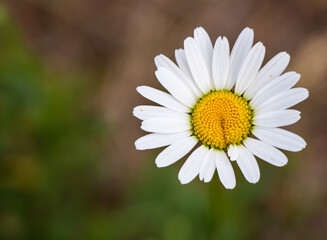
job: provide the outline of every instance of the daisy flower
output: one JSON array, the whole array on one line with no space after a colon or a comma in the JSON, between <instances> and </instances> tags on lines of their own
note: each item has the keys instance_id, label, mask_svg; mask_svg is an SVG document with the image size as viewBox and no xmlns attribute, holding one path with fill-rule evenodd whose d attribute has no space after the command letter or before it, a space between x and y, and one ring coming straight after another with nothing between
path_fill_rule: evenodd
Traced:
<instances>
[{"instance_id":1,"label":"daisy flower","mask_svg":"<svg viewBox=\"0 0 327 240\"><path fill-rule=\"evenodd\" d=\"M209 36L203 28L199 27L194 30L194 37L187 37L184 42L184 49L175 50L176 64L164 55L157 55L154 60L157 68L155 74L158 80L169 93L146 86L140 86L136 89L142 96L162 106L141 105L134 108L133 115L142 120L141 129L150 133L136 140L135 147L140 150L157 148L167 146L156 158L155 162L158 167L166 167L176 162L191 152L179 172L178 177L182 184L190 183L198 174L201 181L208 182L212 179L216 169L221 183L228 189L233 189L236 184L235 174L231 162L234 160L249 183L257 183L260 177L260 170L255 156L273 165L280 167L285 165L289 159L277 148L294 152L300 151L306 146L306 142L298 135L280 128L297 122L300 118L300 112L289 108L306 99L309 95L307 89L297 87L293 88L300 78L299 74L294 71L283 73L289 62L290 56L285 52L278 53L261 68L265 53L265 48L261 41L252 46L254 34L252 29L246 27L239 35L230 53L229 43L226 37L218 37L213 47Z\"/></svg>"}]
</instances>

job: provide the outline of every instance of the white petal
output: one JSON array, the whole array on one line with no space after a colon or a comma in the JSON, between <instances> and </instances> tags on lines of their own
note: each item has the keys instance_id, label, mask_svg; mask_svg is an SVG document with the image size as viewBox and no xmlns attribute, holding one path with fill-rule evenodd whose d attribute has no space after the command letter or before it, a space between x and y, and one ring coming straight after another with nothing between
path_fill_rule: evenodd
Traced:
<instances>
[{"instance_id":1,"label":"white petal","mask_svg":"<svg viewBox=\"0 0 327 240\"><path fill-rule=\"evenodd\" d=\"M256 113L253 119L253 124L257 126L266 127L276 127L287 126L292 124L296 122L301 118L300 116L300 112L296 110L290 109L286 109L288 110L280 110L269 112L257 114Z\"/></svg>"},{"instance_id":2,"label":"white petal","mask_svg":"<svg viewBox=\"0 0 327 240\"><path fill-rule=\"evenodd\" d=\"M160 133L152 133L144 136L136 140L135 143L136 149L141 150L151 149L158 148L165 146L167 146L181 139L189 137L192 133L190 131L187 131L183 132L170 134Z\"/></svg>"},{"instance_id":3,"label":"white petal","mask_svg":"<svg viewBox=\"0 0 327 240\"><path fill-rule=\"evenodd\" d=\"M211 82L209 72L209 70L206 65L205 60L197 44L193 38L189 37L184 41L184 46L185 52L187 59L193 78L195 81L197 85L203 93L207 93L210 91L211 87Z\"/></svg>"},{"instance_id":4,"label":"white petal","mask_svg":"<svg viewBox=\"0 0 327 240\"><path fill-rule=\"evenodd\" d=\"M239 156L238 152L238 148L235 146L231 144L228 149L228 156L229 156L231 161L235 161L238 157Z\"/></svg>"},{"instance_id":5,"label":"white petal","mask_svg":"<svg viewBox=\"0 0 327 240\"><path fill-rule=\"evenodd\" d=\"M249 28L245 28L240 34L233 47L230 58L230 65L229 74L227 80L226 88L231 89L234 85L244 61L250 50L253 42L253 38L254 34L252 29Z\"/></svg>"},{"instance_id":6,"label":"white petal","mask_svg":"<svg viewBox=\"0 0 327 240\"><path fill-rule=\"evenodd\" d=\"M248 99L251 99L260 88L266 84L269 80L279 76L285 69L287 66L290 60L290 56L285 52L281 52L272 58L258 73L253 83L250 87L246 90L245 95Z\"/></svg>"},{"instance_id":7,"label":"white petal","mask_svg":"<svg viewBox=\"0 0 327 240\"><path fill-rule=\"evenodd\" d=\"M287 157L279 150L268 144L262 141L251 138L248 137L244 142L244 144L248 150L258 157L267 162L273 165L280 167L285 165L288 161Z\"/></svg>"},{"instance_id":8,"label":"white petal","mask_svg":"<svg viewBox=\"0 0 327 240\"><path fill-rule=\"evenodd\" d=\"M167 93L148 86L140 86L135 89L142 95L142 96L158 104L166 107L173 110L181 112L189 112L192 110L183 104L176 100L174 97Z\"/></svg>"},{"instance_id":9,"label":"white petal","mask_svg":"<svg viewBox=\"0 0 327 240\"><path fill-rule=\"evenodd\" d=\"M232 189L236 186L236 182L235 175L232 165L225 152L223 151L219 151L215 150L214 152L215 156L215 162L219 178L222 183L226 189Z\"/></svg>"},{"instance_id":10,"label":"white petal","mask_svg":"<svg viewBox=\"0 0 327 240\"><path fill-rule=\"evenodd\" d=\"M186 131L191 129L191 126L190 121L188 121L176 118L153 118L145 120L144 120L141 125L141 129L145 130L143 131L162 133L176 133Z\"/></svg>"},{"instance_id":11,"label":"white petal","mask_svg":"<svg viewBox=\"0 0 327 240\"><path fill-rule=\"evenodd\" d=\"M175 70L176 66L177 67L169 58L162 54L158 55L154 58L154 60L155 64L158 70L160 68L158 67L163 67L168 69Z\"/></svg>"},{"instance_id":12,"label":"white petal","mask_svg":"<svg viewBox=\"0 0 327 240\"><path fill-rule=\"evenodd\" d=\"M175 52L175 58L177 63L179 67L188 77L194 81L189 67L188 64L185 53L186 52L182 49L176 49Z\"/></svg>"},{"instance_id":13,"label":"white petal","mask_svg":"<svg viewBox=\"0 0 327 240\"><path fill-rule=\"evenodd\" d=\"M160 117L169 118L176 118L180 119L189 120L190 116L186 113L179 112L172 110L169 109L165 107L155 106L143 105L142 105L135 107L133 110L133 115L138 118L142 120L144 120L152 118L162 118Z\"/></svg>"},{"instance_id":14,"label":"white petal","mask_svg":"<svg viewBox=\"0 0 327 240\"><path fill-rule=\"evenodd\" d=\"M257 73L259 70L263 61L265 53L265 48L261 42L257 42L259 43L255 44L248 54L243 63L239 73L237 79L235 87L235 93L239 94L239 95L243 94L246 89L248 88L255 78Z\"/></svg>"},{"instance_id":15,"label":"white petal","mask_svg":"<svg viewBox=\"0 0 327 240\"><path fill-rule=\"evenodd\" d=\"M197 140L195 137L191 136L192 137L185 138L178 141L169 146L160 153L157 157L155 161L157 167L165 167L170 165L174 163L183 157L193 149L197 142Z\"/></svg>"},{"instance_id":16,"label":"white petal","mask_svg":"<svg viewBox=\"0 0 327 240\"><path fill-rule=\"evenodd\" d=\"M155 62L155 63L158 69L162 67L167 69L173 74L181 80L191 91L195 96L199 96L201 93L200 91L195 84L193 79L188 77L179 67L167 57L162 54L159 55L154 58Z\"/></svg>"},{"instance_id":17,"label":"white petal","mask_svg":"<svg viewBox=\"0 0 327 240\"><path fill-rule=\"evenodd\" d=\"M214 48L213 55L212 69L213 79L214 85L217 90L224 89L226 85L227 78L229 70L229 44L227 38L223 37L223 40L220 36L216 41Z\"/></svg>"},{"instance_id":18,"label":"white petal","mask_svg":"<svg viewBox=\"0 0 327 240\"><path fill-rule=\"evenodd\" d=\"M238 146L239 156L240 157L236 160L238 165L240 168L245 178L251 183L255 183L259 181L260 177L260 172L258 164L255 158L252 153L243 146L241 145Z\"/></svg>"},{"instance_id":19,"label":"white petal","mask_svg":"<svg viewBox=\"0 0 327 240\"><path fill-rule=\"evenodd\" d=\"M210 74L212 71L212 64L213 48L212 43L208 34L202 27L197 27L194 31L194 38L204 58L207 68ZM213 85L210 86L213 88Z\"/></svg>"},{"instance_id":20,"label":"white petal","mask_svg":"<svg viewBox=\"0 0 327 240\"><path fill-rule=\"evenodd\" d=\"M214 174L215 170L215 158L214 151L215 151L212 147L207 153L201 165L200 171L199 173L199 177L202 182L202 180L205 182L210 182Z\"/></svg>"},{"instance_id":21,"label":"white petal","mask_svg":"<svg viewBox=\"0 0 327 240\"><path fill-rule=\"evenodd\" d=\"M186 184L192 181L199 173L202 162L208 150L205 146L202 145L199 147L191 154L183 165L179 172L178 177L178 178L182 184Z\"/></svg>"},{"instance_id":22,"label":"white petal","mask_svg":"<svg viewBox=\"0 0 327 240\"><path fill-rule=\"evenodd\" d=\"M278 77L273 79L260 89L254 96L250 102L250 105L254 108L258 107L259 105L267 99L271 98L276 95L283 91L287 90L294 86L297 83L300 78L300 74L294 73L296 72L288 72Z\"/></svg>"},{"instance_id":23,"label":"white petal","mask_svg":"<svg viewBox=\"0 0 327 240\"><path fill-rule=\"evenodd\" d=\"M290 132L283 129L275 128L271 128L255 127L252 131L252 132L257 138L278 148L294 152L297 152L301 150L306 147L306 143L303 138L302 138L296 134Z\"/></svg>"},{"instance_id":24,"label":"white petal","mask_svg":"<svg viewBox=\"0 0 327 240\"><path fill-rule=\"evenodd\" d=\"M156 76L158 80L174 97L182 103L186 105L186 106L193 107L197 99L195 97L192 92L183 81L169 70L165 68L159 67L159 68L155 73Z\"/></svg>"},{"instance_id":25,"label":"white petal","mask_svg":"<svg viewBox=\"0 0 327 240\"><path fill-rule=\"evenodd\" d=\"M201 90L199 88L194 80L189 67L186 57L185 51L182 49L176 49L175 52L175 56L177 63L179 67L184 73L188 78L190 82L191 87L197 96L200 97L202 94Z\"/></svg>"},{"instance_id":26,"label":"white petal","mask_svg":"<svg viewBox=\"0 0 327 240\"><path fill-rule=\"evenodd\" d=\"M256 113L261 113L278 110L283 110L293 106L306 99L309 95L309 93L307 89L303 88L294 88L287 90L280 93L262 103L261 102L255 110Z\"/></svg>"}]
</instances>

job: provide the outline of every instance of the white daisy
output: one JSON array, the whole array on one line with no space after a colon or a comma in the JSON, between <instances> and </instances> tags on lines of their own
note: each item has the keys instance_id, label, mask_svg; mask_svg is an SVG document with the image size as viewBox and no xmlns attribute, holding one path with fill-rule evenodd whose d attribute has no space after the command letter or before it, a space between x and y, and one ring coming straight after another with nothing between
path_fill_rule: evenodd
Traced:
<instances>
[{"instance_id":1,"label":"white daisy","mask_svg":"<svg viewBox=\"0 0 327 240\"><path fill-rule=\"evenodd\" d=\"M255 156L276 166L283 166L288 162L287 158L278 148L295 152L303 149L307 144L300 136L280 128L297 122L300 118L300 112L289 108L304 100L309 96L306 88L291 88L298 82L300 75L294 72L289 72L282 74L289 62L290 56L285 52L281 52L274 57L260 69L265 55L265 48L261 42L256 43L252 48L253 38L253 29L245 28L238 37L231 52L228 41L226 37L219 37L213 46L207 32L200 26L194 30L194 38L189 37L184 40L184 49L179 49L175 51L176 64L162 54L154 58L157 69L155 73L158 80L169 93L164 92L147 86L141 86L136 89L141 95L162 106L136 106L133 111L134 116L142 120L141 129L151 133L138 139L135 143L136 148L140 150L157 148L167 146L157 157L155 161L158 167L165 167L171 165L185 156L199 143L197 148L191 153L180 170L178 177L182 184L190 183L197 175L205 182L209 182L212 178L216 169L221 182L228 189L233 189L236 184L235 176L231 161L236 161L244 176L251 183L257 183L260 177L259 167Z\"/></svg>"}]
</instances>

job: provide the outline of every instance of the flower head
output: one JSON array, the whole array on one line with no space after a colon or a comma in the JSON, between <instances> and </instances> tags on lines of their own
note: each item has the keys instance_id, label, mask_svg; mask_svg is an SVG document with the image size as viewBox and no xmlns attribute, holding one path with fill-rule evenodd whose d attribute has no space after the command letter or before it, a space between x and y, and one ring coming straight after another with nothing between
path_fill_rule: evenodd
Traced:
<instances>
[{"instance_id":1,"label":"flower head","mask_svg":"<svg viewBox=\"0 0 327 240\"><path fill-rule=\"evenodd\" d=\"M196 148L189 156L181 168L178 177L182 184L190 183L197 175L205 182L209 182L212 178L216 169L221 182L228 189L234 188L236 184L235 175L231 161L236 161L244 176L249 182L254 183L258 182L260 175L259 167L255 156L276 166L284 166L288 161L286 156L277 148L295 152L303 149L307 145L300 136L280 128L297 122L300 118L300 112L289 108L304 100L308 97L308 91L303 88L293 88L300 78L299 74L292 72L283 73L289 62L290 56L285 52L278 53L260 69L265 55L265 48L260 41L253 46L253 29L246 28L241 32L230 54L229 44L226 37L219 37L213 46L209 37L205 30L200 27L194 30L194 38L189 37L184 40L184 49L179 49L175 51L176 64L162 54L154 58L157 69L155 73L158 80L168 93L146 86L141 86L136 89L141 95L162 106L148 106L144 105L135 107L133 111L134 116L142 120L141 129L151 133L138 139L135 143L136 148L141 150L157 148L167 146L157 157L155 161L158 167L165 167L179 160Z\"/></svg>"}]
</instances>

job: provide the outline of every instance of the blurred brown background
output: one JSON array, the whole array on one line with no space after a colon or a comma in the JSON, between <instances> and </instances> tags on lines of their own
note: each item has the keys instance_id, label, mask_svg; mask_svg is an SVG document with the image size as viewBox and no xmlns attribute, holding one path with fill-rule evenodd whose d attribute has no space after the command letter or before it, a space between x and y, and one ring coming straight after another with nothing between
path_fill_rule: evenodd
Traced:
<instances>
[{"instance_id":1,"label":"blurred brown background","mask_svg":"<svg viewBox=\"0 0 327 240\"><path fill-rule=\"evenodd\" d=\"M327 233L327 159L325 151L327 140L327 96L327 2L323 0L271 0L267 1L251 0L238 1L234 0L207 1L185 0L178 1L112 0L7 0L0 4L1 50L6 53L0 63L14 65L3 69L1 73L4 88L14 84L13 93L2 101L8 101L8 111L18 111L16 105L11 103L17 101L16 88L35 97L35 88L40 97L34 101L46 102L48 98L56 100L42 107L32 104L21 108L32 107L33 124L20 116L12 115L19 126L24 126L18 133L17 126L5 127L7 134L2 136L2 167L3 171L1 196L4 200L0 217L2 239L203 239L327 239ZM265 63L278 52L287 51L291 56L291 62L287 70L299 72L302 76L298 85L310 89L310 98L295 108L302 112L302 120L290 129L304 137L308 144L306 149L299 153L288 153L289 163L281 170L260 161L261 179L257 185L248 184L238 171L236 190L226 192L216 178L212 187L197 181L181 187L176 176L183 161L166 169L157 169L153 163L158 150L142 152L135 150L134 141L144 134L139 128L140 122L132 116L132 107L148 102L136 93L137 85L148 85L161 88L155 78L153 58L161 53L173 59L175 48L183 48L183 39L193 34L193 29L198 26L204 26L213 41L220 35L227 36L231 46L242 29L247 26L254 29L255 42L262 41L266 47ZM217 191L217 204L210 202L207 194ZM39 121L44 111L49 111L41 131ZM45 179L54 185L42 184L35 189L33 183L38 185ZM17 72L21 73L17 78L21 79L13 83L12 76ZM8 136L16 136L12 142L8 144ZM26 175L25 169L31 168L35 169ZM26 181L31 181L27 188L22 188ZM4 122L8 124L14 120L9 117Z\"/></svg>"}]
</instances>

